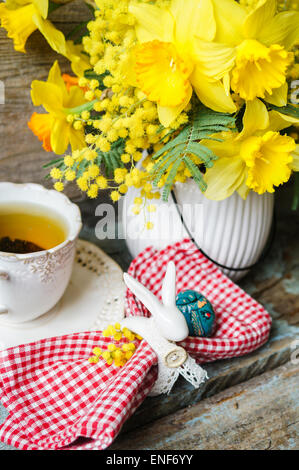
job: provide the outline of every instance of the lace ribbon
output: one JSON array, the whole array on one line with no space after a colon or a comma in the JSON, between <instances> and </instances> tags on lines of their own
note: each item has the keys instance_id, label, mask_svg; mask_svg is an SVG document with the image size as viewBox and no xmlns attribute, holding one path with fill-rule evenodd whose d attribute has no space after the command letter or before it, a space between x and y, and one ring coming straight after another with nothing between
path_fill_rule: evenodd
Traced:
<instances>
[{"instance_id":1,"label":"lace ribbon","mask_svg":"<svg viewBox=\"0 0 299 470\"><path fill-rule=\"evenodd\" d=\"M208 377L206 371L196 363L194 359L190 357L183 348L169 341L162 337L156 326L155 322L153 318L135 317L130 317L121 322L122 327L126 327L143 337L150 345L157 355L158 359L158 378L149 396L156 396L162 394L169 394L178 378L181 374L191 384L197 389Z\"/></svg>"}]
</instances>

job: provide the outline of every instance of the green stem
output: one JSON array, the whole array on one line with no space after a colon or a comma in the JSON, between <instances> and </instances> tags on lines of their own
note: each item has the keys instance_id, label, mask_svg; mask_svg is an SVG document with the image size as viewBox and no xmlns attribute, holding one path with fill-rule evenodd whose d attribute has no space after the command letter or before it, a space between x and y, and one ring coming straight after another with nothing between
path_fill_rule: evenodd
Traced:
<instances>
[{"instance_id":1,"label":"green stem","mask_svg":"<svg viewBox=\"0 0 299 470\"><path fill-rule=\"evenodd\" d=\"M65 108L65 112L68 114L81 114L83 111L88 110L88 111L92 109L95 103L99 101L96 99L94 100L84 104L77 107L71 108Z\"/></svg>"},{"instance_id":2,"label":"green stem","mask_svg":"<svg viewBox=\"0 0 299 470\"><path fill-rule=\"evenodd\" d=\"M294 187L294 193L292 206L292 210L296 211L298 209L299 203L299 173L295 173L294 178L295 176Z\"/></svg>"}]
</instances>

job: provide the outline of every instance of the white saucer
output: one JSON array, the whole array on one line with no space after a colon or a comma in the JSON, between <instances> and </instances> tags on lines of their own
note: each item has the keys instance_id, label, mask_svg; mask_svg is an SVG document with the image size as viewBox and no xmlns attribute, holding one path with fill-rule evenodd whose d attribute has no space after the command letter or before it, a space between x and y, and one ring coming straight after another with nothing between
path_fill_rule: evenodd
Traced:
<instances>
[{"instance_id":1,"label":"white saucer","mask_svg":"<svg viewBox=\"0 0 299 470\"><path fill-rule=\"evenodd\" d=\"M102 330L108 325L119 321L124 318L125 286L123 280L123 273L121 269L112 259L96 246L80 239L77 245L77 252L72 276L68 287L64 295L57 305L49 312L35 320L20 324L10 324L0 323L0 350L50 337L91 330Z\"/></svg>"}]
</instances>

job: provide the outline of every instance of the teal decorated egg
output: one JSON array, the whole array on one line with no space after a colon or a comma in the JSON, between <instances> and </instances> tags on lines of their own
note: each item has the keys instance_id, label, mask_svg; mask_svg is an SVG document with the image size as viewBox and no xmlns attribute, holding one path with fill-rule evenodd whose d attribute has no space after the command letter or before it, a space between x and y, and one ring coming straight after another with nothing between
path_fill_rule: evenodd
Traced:
<instances>
[{"instance_id":1,"label":"teal decorated egg","mask_svg":"<svg viewBox=\"0 0 299 470\"><path fill-rule=\"evenodd\" d=\"M184 291L178 294L176 298L176 305L184 316L187 322L190 336L205 337L211 336L215 320L215 312L209 300L201 294L192 290Z\"/></svg>"}]
</instances>

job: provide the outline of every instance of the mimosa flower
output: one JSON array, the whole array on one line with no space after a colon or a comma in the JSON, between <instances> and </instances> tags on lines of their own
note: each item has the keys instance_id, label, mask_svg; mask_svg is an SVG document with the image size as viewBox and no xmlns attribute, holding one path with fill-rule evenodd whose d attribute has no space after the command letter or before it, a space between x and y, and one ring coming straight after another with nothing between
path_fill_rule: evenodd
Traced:
<instances>
[{"instance_id":1,"label":"mimosa flower","mask_svg":"<svg viewBox=\"0 0 299 470\"><path fill-rule=\"evenodd\" d=\"M71 86L68 91L66 84L61 75L60 69L57 60L50 70L47 82L35 80L32 83L31 97L34 105L37 106L43 105L48 114L38 114L34 113L29 123L30 128L43 142L46 150L52 150L57 154L63 154L66 150L70 143L73 150L80 149L85 146L84 132L82 129L78 130L74 129L73 125L67 119L68 114L75 108L86 103L82 89L77 86Z\"/></svg>"},{"instance_id":2,"label":"mimosa flower","mask_svg":"<svg viewBox=\"0 0 299 470\"><path fill-rule=\"evenodd\" d=\"M252 100L257 97L262 98L269 102L278 106L286 105L288 88L286 81L287 70L293 59L293 54L289 51L299 40L299 13L294 11L287 11L276 14L276 0L259 0L251 5L249 9L233 0L213 0L217 29L214 40L232 47L235 57L235 61L231 74L231 88L245 100Z\"/></svg>"},{"instance_id":3,"label":"mimosa flower","mask_svg":"<svg viewBox=\"0 0 299 470\"><path fill-rule=\"evenodd\" d=\"M228 72L233 65L234 57L233 50L208 41L212 41L216 33L216 27L211 0L172 0L169 9L161 8L154 5L131 2L129 9L136 19L136 33L140 44L132 50L135 57L135 79L136 83L149 99L156 102L160 121L165 127L169 126L186 107L189 103L194 89L201 101L207 106L217 111L234 113L237 109L230 96L227 84Z\"/></svg>"},{"instance_id":4,"label":"mimosa flower","mask_svg":"<svg viewBox=\"0 0 299 470\"><path fill-rule=\"evenodd\" d=\"M279 130L286 128L297 122L295 118L281 114L275 111L268 112L265 106L260 100L248 101L243 120L243 129L241 133L231 132L213 135L221 141L205 140L201 143L212 149L218 158L213 167L207 170L205 180L208 186L205 196L210 199L217 200L222 200L230 196L236 191L245 199L251 189L261 195L266 192L273 193L275 187L287 182L290 177L294 158L293 153L296 148L295 140L288 136L279 134Z\"/></svg>"},{"instance_id":5,"label":"mimosa flower","mask_svg":"<svg viewBox=\"0 0 299 470\"><path fill-rule=\"evenodd\" d=\"M63 34L55 28L51 22L47 20L49 4L48 0L6 0L6 2L0 4L0 14L1 26L7 30L8 36L9 38L13 39L15 51L25 52L25 45L28 38L36 29L39 29L53 50L64 55L66 55L65 39Z\"/></svg>"}]
</instances>

